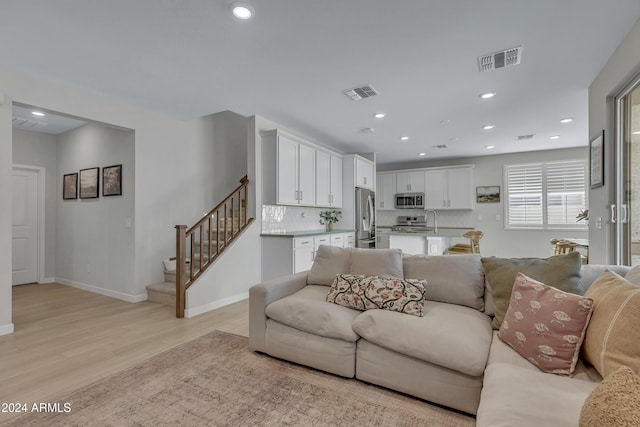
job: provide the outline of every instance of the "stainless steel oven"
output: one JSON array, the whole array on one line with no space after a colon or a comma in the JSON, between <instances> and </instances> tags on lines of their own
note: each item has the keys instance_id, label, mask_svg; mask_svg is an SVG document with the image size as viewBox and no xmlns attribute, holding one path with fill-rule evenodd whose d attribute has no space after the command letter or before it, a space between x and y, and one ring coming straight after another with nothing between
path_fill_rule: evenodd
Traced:
<instances>
[{"instance_id":1,"label":"stainless steel oven","mask_svg":"<svg viewBox=\"0 0 640 427\"><path fill-rule=\"evenodd\" d=\"M415 193L400 193L395 195L395 209L424 209L424 193L420 192Z\"/></svg>"}]
</instances>

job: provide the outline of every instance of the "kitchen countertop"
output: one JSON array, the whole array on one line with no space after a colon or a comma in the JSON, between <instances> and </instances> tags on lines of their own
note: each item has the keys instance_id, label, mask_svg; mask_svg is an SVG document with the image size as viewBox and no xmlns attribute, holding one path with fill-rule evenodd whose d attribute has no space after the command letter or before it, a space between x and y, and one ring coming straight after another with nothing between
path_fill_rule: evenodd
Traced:
<instances>
[{"instance_id":1,"label":"kitchen countertop","mask_svg":"<svg viewBox=\"0 0 640 427\"><path fill-rule=\"evenodd\" d=\"M471 228L459 228L439 227L437 233L434 233L433 230L427 231L421 231L417 232L413 231L386 231L383 233L390 235L406 236L433 237L461 237L466 232L472 230Z\"/></svg>"},{"instance_id":2,"label":"kitchen countertop","mask_svg":"<svg viewBox=\"0 0 640 427\"><path fill-rule=\"evenodd\" d=\"M277 231L271 232L261 233L260 237L285 237L289 238L302 237L329 234L337 234L344 233L355 232L355 229L335 229L331 231L327 231L324 229L320 229L316 230L290 231Z\"/></svg>"}]
</instances>

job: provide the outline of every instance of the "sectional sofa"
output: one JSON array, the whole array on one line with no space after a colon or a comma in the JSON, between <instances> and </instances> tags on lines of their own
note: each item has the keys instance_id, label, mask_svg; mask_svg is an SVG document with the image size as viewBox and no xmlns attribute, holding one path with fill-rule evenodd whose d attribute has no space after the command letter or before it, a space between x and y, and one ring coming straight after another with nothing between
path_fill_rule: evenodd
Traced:
<instances>
[{"instance_id":1,"label":"sectional sofa","mask_svg":"<svg viewBox=\"0 0 640 427\"><path fill-rule=\"evenodd\" d=\"M405 393L477 416L478 426L530 426L576 425L583 402L602 378L592 367L580 360L572 377L544 373L498 338L495 324L497 305L505 302L493 301L493 290L486 284L485 271L492 259L481 259L480 255L422 256L405 256L398 250L376 250L324 247L319 248L312 270L255 285L250 290L250 349L345 377L358 379ZM339 274L353 274L426 280L423 316L416 316L384 309L359 310L327 302L327 295ZM555 257L530 263L556 263L564 275L563 265L577 262L579 271L571 279L585 290L607 267L622 275L628 273L629 267L588 265L580 267L579 254L574 257Z\"/></svg>"}]
</instances>

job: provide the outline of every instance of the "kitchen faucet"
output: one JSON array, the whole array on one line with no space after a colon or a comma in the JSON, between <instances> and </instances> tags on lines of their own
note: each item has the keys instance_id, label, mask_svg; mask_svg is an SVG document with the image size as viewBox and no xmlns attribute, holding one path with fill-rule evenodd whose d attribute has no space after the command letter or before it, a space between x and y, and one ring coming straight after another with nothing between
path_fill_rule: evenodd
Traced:
<instances>
[{"instance_id":1,"label":"kitchen faucet","mask_svg":"<svg viewBox=\"0 0 640 427\"><path fill-rule=\"evenodd\" d=\"M436 211L431 209L425 211L425 214L424 218L426 227L428 220L428 215L431 211L433 213L434 221L434 234L437 234L438 230L437 218L438 216Z\"/></svg>"}]
</instances>

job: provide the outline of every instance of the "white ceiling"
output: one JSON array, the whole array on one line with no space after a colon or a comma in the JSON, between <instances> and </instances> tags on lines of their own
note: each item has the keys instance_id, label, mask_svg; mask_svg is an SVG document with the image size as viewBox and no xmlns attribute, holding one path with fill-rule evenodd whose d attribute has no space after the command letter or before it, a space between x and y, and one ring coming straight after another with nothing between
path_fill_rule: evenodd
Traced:
<instances>
[{"instance_id":1,"label":"white ceiling","mask_svg":"<svg viewBox=\"0 0 640 427\"><path fill-rule=\"evenodd\" d=\"M326 0L251 0L257 16L250 22L239 22L230 16L227 0L58 0L27 0L2 3L0 24L0 64L83 87L182 118L195 118L227 109L245 115L260 115L345 152L377 152L379 162L416 161L418 152L427 152L426 159L503 153L587 145L588 87L640 15L640 0ZM476 56L520 45L524 47L520 66L479 74ZM381 93L378 97L352 102L341 91L368 82ZM478 95L487 91L498 92L494 99L482 102ZM532 141L515 142L517 135L536 134ZM378 110L388 114L382 121L371 117ZM575 117L573 124L559 124L563 117ZM481 126L491 123L497 126L491 131L482 131ZM375 133L360 133L366 127L375 127ZM401 134L411 137L407 142L398 141ZM448 149L432 149L439 144L448 144ZM550 135L561 135L553 142ZM487 151L485 145L497 146Z\"/></svg>"}]
</instances>

